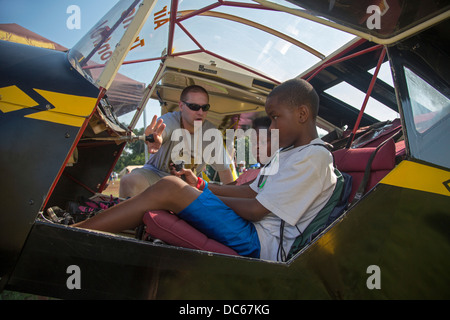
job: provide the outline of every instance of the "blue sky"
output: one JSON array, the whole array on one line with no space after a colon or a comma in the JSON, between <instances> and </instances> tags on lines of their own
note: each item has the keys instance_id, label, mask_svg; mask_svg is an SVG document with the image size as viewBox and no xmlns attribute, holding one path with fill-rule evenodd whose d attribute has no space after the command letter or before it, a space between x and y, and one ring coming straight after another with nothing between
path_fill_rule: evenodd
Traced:
<instances>
[{"instance_id":1,"label":"blue sky","mask_svg":"<svg viewBox=\"0 0 450 320\"><path fill-rule=\"evenodd\" d=\"M15 23L65 47L70 49L120 0L18 0L0 0L0 24L7 23ZM80 8L81 18L80 29L68 29L67 22L72 13L67 13L67 8L72 5L76 5ZM155 114L160 115L159 104L152 101L147 107L147 112L149 118ZM144 125L142 116L136 127L139 128Z\"/></svg>"},{"instance_id":2,"label":"blue sky","mask_svg":"<svg viewBox=\"0 0 450 320\"><path fill-rule=\"evenodd\" d=\"M70 49L89 31L91 27L113 7L120 0L30 0L0 0L0 23L16 23L38 34ZM67 13L67 8L72 5L76 5L80 8L81 18L80 29L68 29L67 22L72 13ZM154 114L159 115L160 111L159 106L156 102L151 101L147 107L146 113L149 119ZM381 120L398 116L384 107L382 113L374 115ZM341 95L345 91L344 98L354 97L354 93L347 90L341 87L335 89L334 95ZM386 74L389 79L390 77L389 68L382 68L380 75ZM357 104L361 103L364 97L363 93L357 92L359 95L357 100ZM141 116L140 123L137 125L137 129L143 125ZM317 38L313 41L317 44ZM352 91L356 91L353 87Z\"/></svg>"},{"instance_id":3,"label":"blue sky","mask_svg":"<svg viewBox=\"0 0 450 320\"><path fill-rule=\"evenodd\" d=\"M0 23L16 23L46 38L69 48L73 47L82 36L105 14L119 1L117 0L37 0L0 0ZM72 29L67 28L66 21L72 15L67 13L67 8L71 5L76 5L80 8L81 18L80 29Z\"/></svg>"}]
</instances>

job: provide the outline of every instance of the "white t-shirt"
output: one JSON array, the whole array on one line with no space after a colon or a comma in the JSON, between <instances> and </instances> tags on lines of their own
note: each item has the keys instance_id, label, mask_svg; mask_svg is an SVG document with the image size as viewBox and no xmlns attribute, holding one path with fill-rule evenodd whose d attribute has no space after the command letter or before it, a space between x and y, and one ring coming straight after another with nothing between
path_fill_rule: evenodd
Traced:
<instances>
[{"instance_id":1,"label":"white t-shirt","mask_svg":"<svg viewBox=\"0 0 450 320\"><path fill-rule=\"evenodd\" d=\"M299 231L303 232L316 215L324 206L332 194L337 180L334 172L332 155L324 147L311 145L319 143L325 144L321 139L316 138L307 145L278 151L273 157L271 163L267 168L263 168L258 176L250 186L257 194L256 199L271 212L261 220L254 223L257 231L261 246L260 259L278 261L277 257L280 241L280 229L281 219L285 221L283 240L283 248L287 255L296 237L300 235Z\"/></svg>"}]
</instances>

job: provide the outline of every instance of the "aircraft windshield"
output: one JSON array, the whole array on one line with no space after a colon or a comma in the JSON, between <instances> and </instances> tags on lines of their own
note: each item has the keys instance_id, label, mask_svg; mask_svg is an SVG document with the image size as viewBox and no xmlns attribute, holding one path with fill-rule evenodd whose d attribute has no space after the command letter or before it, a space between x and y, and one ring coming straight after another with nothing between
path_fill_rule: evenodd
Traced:
<instances>
[{"instance_id":1,"label":"aircraft windshield","mask_svg":"<svg viewBox=\"0 0 450 320\"><path fill-rule=\"evenodd\" d=\"M443 94L409 68L404 67L406 82L409 96L410 96L412 116L413 121L407 122L409 140L411 152L414 157L446 167L450 167L450 149L445 146L449 140L450 136L450 131L448 118L450 117L450 101L449 97Z\"/></svg>"},{"instance_id":2,"label":"aircraft windshield","mask_svg":"<svg viewBox=\"0 0 450 320\"><path fill-rule=\"evenodd\" d=\"M354 36L289 14L270 10L250 8L245 6L255 5L253 1L241 1L232 6L223 5L208 11L193 15L193 10L197 10L212 4L218 4L218 1L200 1L186 0L180 2L178 8L178 17L182 19L175 26L172 50L172 54L176 55L187 54L196 51L211 52L261 72L280 82L300 74L355 37ZM129 53L126 60L148 60L161 57L167 53L168 41L170 0L158 1L148 20L140 32L139 39L145 42L142 46L138 46Z\"/></svg>"},{"instance_id":3,"label":"aircraft windshield","mask_svg":"<svg viewBox=\"0 0 450 320\"><path fill-rule=\"evenodd\" d=\"M208 65L213 60L223 60L248 71L250 70L272 82L281 82L299 75L317 64L351 40L356 36L286 13L267 9L253 1L220 2L209 0L186 0L178 2L177 17L172 38L169 30L171 5L171 0L162 0L157 2L130 49L114 83L109 89L108 95L119 117L123 116L137 108L144 93L144 88L150 84L163 58L167 55L183 55L187 57L196 53L206 53ZM72 64L87 77L94 82L101 76L101 72L142 1L132 0L122 0L68 53ZM120 101L120 96L126 93L127 101Z\"/></svg>"},{"instance_id":4,"label":"aircraft windshield","mask_svg":"<svg viewBox=\"0 0 450 320\"><path fill-rule=\"evenodd\" d=\"M69 59L71 63L77 70L94 83L99 77L106 63L111 57L115 48L129 25L136 12L137 5L142 1L139 0L125 0L118 3L69 51Z\"/></svg>"}]
</instances>

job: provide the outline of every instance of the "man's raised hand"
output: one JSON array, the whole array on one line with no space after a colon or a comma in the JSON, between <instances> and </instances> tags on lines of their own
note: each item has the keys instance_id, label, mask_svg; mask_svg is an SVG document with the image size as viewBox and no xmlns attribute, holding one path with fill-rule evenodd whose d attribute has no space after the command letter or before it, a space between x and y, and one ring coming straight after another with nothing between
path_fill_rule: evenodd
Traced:
<instances>
[{"instance_id":1,"label":"man's raised hand","mask_svg":"<svg viewBox=\"0 0 450 320\"><path fill-rule=\"evenodd\" d=\"M153 154L158 152L162 144L162 133L164 130L166 125L164 124L162 119L157 120L157 116L155 114L150 124L145 130L145 135L147 136L151 134L153 135L153 138L154 142L152 142L146 141L149 153Z\"/></svg>"}]
</instances>

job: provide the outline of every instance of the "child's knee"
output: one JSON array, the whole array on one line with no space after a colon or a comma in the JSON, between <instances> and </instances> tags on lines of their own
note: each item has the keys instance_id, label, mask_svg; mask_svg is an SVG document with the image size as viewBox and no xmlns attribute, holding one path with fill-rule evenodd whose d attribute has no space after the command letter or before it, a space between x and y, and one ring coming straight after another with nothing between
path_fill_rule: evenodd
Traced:
<instances>
[{"instance_id":1,"label":"child's knee","mask_svg":"<svg viewBox=\"0 0 450 320\"><path fill-rule=\"evenodd\" d=\"M174 190L182 187L187 184L184 181L179 178L175 176L165 176L159 180L157 184L158 184L159 188L165 188L171 191L175 191Z\"/></svg>"}]
</instances>

